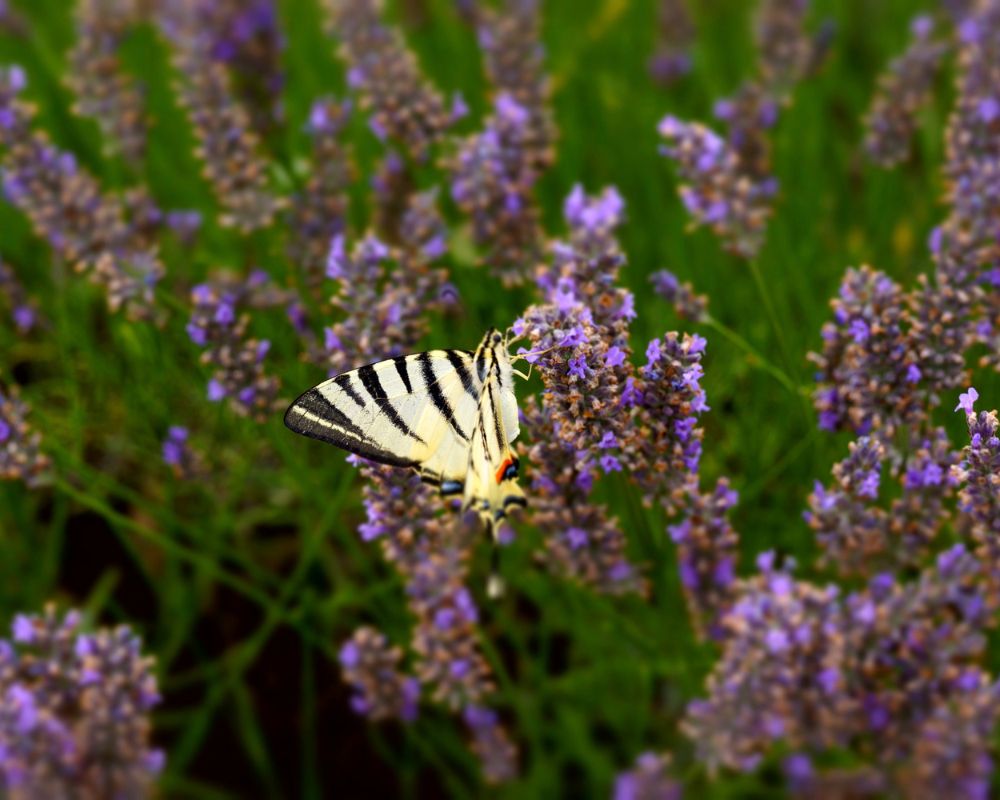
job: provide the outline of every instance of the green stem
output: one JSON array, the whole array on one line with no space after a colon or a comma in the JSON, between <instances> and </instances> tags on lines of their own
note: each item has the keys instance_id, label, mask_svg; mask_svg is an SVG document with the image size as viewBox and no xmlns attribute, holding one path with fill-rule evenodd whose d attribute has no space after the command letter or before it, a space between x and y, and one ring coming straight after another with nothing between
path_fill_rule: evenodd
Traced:
<instances>
[{"instance_id":1,"label":"green stem","mask_svg":"<svg viewBox=\"0 0 1000 800\"><path fill-rule=\"evenodd\" d=\"M742 336L734 330L710 315L706 315L704 323L722 335L746 353L750 358L752 365L758 366L773 377L792 394L799 396L803 391L785 372L767 359Z\"/></svg>"}]
</instances>

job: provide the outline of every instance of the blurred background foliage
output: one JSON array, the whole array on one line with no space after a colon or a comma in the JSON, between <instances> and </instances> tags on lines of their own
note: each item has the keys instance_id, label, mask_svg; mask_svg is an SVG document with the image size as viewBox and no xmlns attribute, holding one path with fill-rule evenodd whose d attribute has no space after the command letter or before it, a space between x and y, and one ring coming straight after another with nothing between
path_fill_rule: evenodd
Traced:
<instances>
[{"instance_id":1,"label":"blurred background foliage","mask_svg":"<svg viewBox=\"0 0 1000 800\"><path fill-rule=\"evenodd\" d=\"M355 531L363 516L359 482L339 451L290 435L277 413L260 425L204 398L207 373L185 331L189 289L215 269L264 269L281 285L292 280L280 224L249 236L217 226L215 201L193 154L194 138L176 98L166 44L151 27L139 27L124 42L125 67L143 81L153 121L147 154L136 169L105 153L96 123L72 114L66 55L73 42L72 3L38 0L12 4L28 24L27 35L0 35L0 63L22 63L41 126L111 190L144 183L162 207L199 209L205 222L196 247L163 246L166 276L156 294L170 315L162 329L109 314L99 291L53 257L16 209L0 201L0 255L14 267L48 320L43 335L26 339L0 325L0 368L5 381L20 384L53 465L53 483L32 491L17 483L0 484L0 621L52 599L85 607L100 619L132 623L157 657L165 701L154 716L156 738L169 752L162 786L167 797L469 795L484 792L476 762L451 716L429 707L413 725L372 726L350 712L336 662L337 647L358 625L370 623L402 642L409 627L399 580ZM846 451L847 436L819 432L810 400L813 350L845 266L869 263L907 285L929 266L925 239L940 217L942 133L953 93L948 73L922 120L913 158L893 171L874 168L860 156L863 117L880 71L907 42L909 19L926 5L908 0L815 0L809 21L833 20L835 33L822 69L798 85L773 134L780 192L764 249L751 263L726 254L707 230L688 231L671 165L657 154L656 124L665 113L709 121L715 99L732 93L753 64L750 2L719 0L691 3L697 31L691 73L667 89L653 82L646 67L657 36L653 0L553 0L543 5L543 37L558 130L556 163L537 186L545 224L552 236L563 232L562 201L576 182L592 192L614 184L626 201L624 284L636 292L635 349L669 329L706 335L703 486L729 475L741 498L732 518L742 537L743 570L768 547L809 561L815 547L801 513L812 487ZM540 571L530 557L544 531L523 529L502 562L510 596L482 607L482 646L498 675L497 703L521 747L521 777L492 791L508 797L605 796L618 773L643 749L671 750L697 796L745 796L778 790L777 771L713 782L692 763L676 725L688 699L698 696L716 651L692 638L662 513L644 510L636 490L612 475L597 489L628 533L630 554L652 580L651 598L603 597ZM283 107L288 121L265 140L277 186L293 188L309 149L303 126L318 95L345 93L345 72L314 1L278 2L285 36ZM476 37L447 0L388 2L385 18L399 25L425 72L447 95L461 90L473 113L458 130L473 131L488 105ZM472 242L457 213L448 214L456 224L447 263L461 299L459 313L434 320L424 345L473 347L487 326L508 326L532 300L531 288L504 289L477 266ZM251 332L274 343L269 361L289 399L325 376L299 360L299 344L280 311L254 314ZM709 296L712 315L741 341L682 320L649 289L648 275L665 266ZM383 147L357 116L349 130L358 168L349 212L353 232L370 223L369 178ZM204 480L179 481L161 458L161 444L170 425L184 425L209 462ZM995 376L976 382L991 408L1000 385ZM783 372L798 392L777 381L761 359ZM485 576L488 552L483 544L473 575ZM940 419L958 433L962 423L946 407Z\"/></svg>"}]
</instances>

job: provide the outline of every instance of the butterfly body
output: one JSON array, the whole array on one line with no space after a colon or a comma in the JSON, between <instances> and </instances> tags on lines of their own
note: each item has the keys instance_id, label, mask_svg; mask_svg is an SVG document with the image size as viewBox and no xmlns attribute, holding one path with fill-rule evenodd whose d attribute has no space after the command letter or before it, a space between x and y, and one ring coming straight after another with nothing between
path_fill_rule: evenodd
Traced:
<instances>
[{"instance_id":1,"label":"butterfly body","mask_svg":"<svg viewBox=\"0 0 1000 800\"><path fill-rule=\"evenodd\" d=\"M288 409L283 420L292 431L330 443L375 462L414 469L424 481L439 487L443 495L463 495L463 509L474 509L495 536L496 526L512 505L525 506L525 497L517 482L518 459L509 446L519 433L517 404L513 388L514 373L503 335L491 328L476 350L435 350L378 361L336 376L301 395Z\"/></svg>"}]
</instances>

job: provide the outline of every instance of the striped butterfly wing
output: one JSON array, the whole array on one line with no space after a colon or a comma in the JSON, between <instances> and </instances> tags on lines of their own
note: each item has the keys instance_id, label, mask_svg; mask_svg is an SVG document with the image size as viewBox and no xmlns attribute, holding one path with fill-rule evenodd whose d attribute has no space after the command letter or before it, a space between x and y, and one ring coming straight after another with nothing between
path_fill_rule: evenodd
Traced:
<instances>
[{"instance_id":1,"label":"striped butterfly wing","mask_svg":"<svg viewBox=\"0 0 1000 800\"><path fill-rule=\"evenodd\" d=\"M285 424L295 432L327 442L371 460L394 466L415 468L428 482L440 484L443 493L461 491L465 483L472 434L476 426L482 384L476 373L472 353L460 350L435 350L376 362L337 376L304 393L289 408L285 415Z\"/></svg>"}]
</instances>

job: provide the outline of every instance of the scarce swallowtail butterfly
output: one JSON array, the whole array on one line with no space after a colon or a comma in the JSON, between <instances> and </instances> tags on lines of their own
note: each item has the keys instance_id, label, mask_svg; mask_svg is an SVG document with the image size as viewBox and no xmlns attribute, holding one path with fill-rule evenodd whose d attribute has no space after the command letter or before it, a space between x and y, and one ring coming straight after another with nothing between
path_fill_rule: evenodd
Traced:
<instances>
[{"instance_id":1,"label":"scarce swallowtail butterfly","mask_svg":"<svg viewBox=\"0 0 1000 800\"><path fill-rule=\"evenodd\" d=\"M463 510L474 509L495 539L498 524L511 506L526 506L526 499L517 481L519 461L509 446L519 433L518 410L513 387L514 372L504 337L492 327L474 352L454 349L429 351L379 361L336 376L304 393L288 408L283 421L292 431L330 443L378 463L414 469L425 482L438 486L443 495L463 495Z\"/></svg>"}]
</instances>

